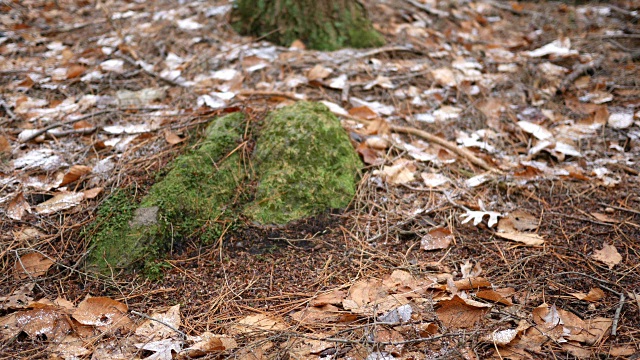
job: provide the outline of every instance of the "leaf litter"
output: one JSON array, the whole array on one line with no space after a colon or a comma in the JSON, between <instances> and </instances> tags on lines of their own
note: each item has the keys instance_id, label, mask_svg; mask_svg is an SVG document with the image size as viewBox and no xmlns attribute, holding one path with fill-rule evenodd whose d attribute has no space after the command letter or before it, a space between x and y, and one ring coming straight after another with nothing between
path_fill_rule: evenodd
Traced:
<instances>
[{"instance_id":1,"label":"leaf litter","mask_svg":"<svg viewBox=\"0 0 640 360\"><path fill-rule=\"evenodd\" d=\"M0 63L0 208L3 218L0 238L3 272L0 290L2 351L10 357L28 357L38 350L60 358L172 358L234 356L245 359L289 358L417 359L450 356L525 359L560 353L577 358L604 356L630 357L639 351L632 332L640 325L637 283L639 208L640 95L633 81L639 72L633 29L637 27L637 7L623 0L611 4L472 1L467 3L402 0L366 3L375 22L390 43L384 48L364 50L343 49L330 54L306 49L301 40L287 48L235 35L224 25L232 4L226 1L158 2L115 1L96 7L84 2L31 0L1 4ZM300 99L320 100L341 118L359 153L370 167L363 175L359 193L347 213L316 218L278 230L250 228L226 234L220 247L198 245L198 239L178 239L165 262L155 263L164 278L155 284L135 274L114 273L111 279L94 278L79 267L88 249L82 229L95 215L96 206L117 186L148 183L177 152L185 150L200 125L211 118L242 106L253 114Z\"/></svg>"}]
</instances>

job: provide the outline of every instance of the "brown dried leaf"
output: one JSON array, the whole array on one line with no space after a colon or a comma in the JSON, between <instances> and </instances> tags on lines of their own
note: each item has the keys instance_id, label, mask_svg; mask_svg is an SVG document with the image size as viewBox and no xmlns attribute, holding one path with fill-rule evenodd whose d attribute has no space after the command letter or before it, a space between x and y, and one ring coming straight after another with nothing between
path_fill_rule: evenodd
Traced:
<instances>
[{"instance_id":1,"label":"brown dried leaf","mask_svg":"<svg viewBox=\"0 0 640 360\"><path fill-rule=\"evenodd\" d=\"M370 109L369 107L365 106L361 106L359 107L355 107L349 110L348 111L349 114L354 117L365 120L372 120L377 118L378 117L377 113ZM370 132L371 135L378 133L378 131L374 132Z\"/></svg>"},{"instance_id":2,"label":"brown dried leaf","mask_svg":"<svg viewBox=\"0 0 640 360\"><path fill-rule=\"evenodd\" d=\"M505 288L507 289L489 290L482 290L477 292L476 295L479 298L509 306L513 305L513 303L509 297L515 293L515 289L511 288Z\"/></svg>"},{"instance_id":3,"label":"brown dried leaf","mask_svg":"<svg viewBox=\"0 0 640 360\"><path fill-rule=\"evenodd\" d=\"M18 312L10 315L4 318L0 319L0 331L7 337L12 337L23 331L32 339L40 339L44 338L48 341L55 342L59 341L65 337L71 330L70 320L67 315L60 312L54 306L43 306L36 309Z\"/></svg>"},{"instance_id":4,"label":"brown dried leaf","mask_svg":"<svg viewBox=\"0 0 640 360\"><path fill-rule=\"evenodd\" d=\"M580 300L591 302L596 302L604 298L605 294L603 290L599 288L592 288L587 295L581 292L577 293L572 293L570 294Z\"/></svg>"},{"instance_id":5,"label":"brown dried leaf","mask_svg":"<svg viewBox=\"0 0 640 360\"><path fill-rule=\"evenodd\" d=\"M592 256L595 259L604 263L611 269L616 265L622 260L621 256L613 245L608 244L604 243L602 250L596 250Z\"/></svg>"},{"instance_id":6,"label":"brown dried leaf","mask_svg":"<svg viewBox=\"0 0 640 360\"><path fill-rule=\"evenodd\" d=\"M448 228L434 228L421 238L421 249L429 251L429 250L433 250L444 249L448 248L454 240L454 236Z\"/></svg>"},{"instance_id":7,"label":"brown dried leaf","mask_svg":"<svg viewBox=\"0 0 640 360\"><path fill-rule=\"evenodd\" d=\"M484 316L491 306L491 305L482 303L468 299L463 299L456 295L450 300L446 300L439 302L440 307L436 311L436 315L444 325L450 328L471 328Z\"/></svg>"},{"instance_id":8,"label":"brown dried leaf","mask_svg":"<svg viewBox=\"0 0 640 360\"><path fill-rule=\"evenodd\" d=\"M95 127L84 119L73 124L73 129L76 130L89 129Z\"/></svg>"},{"instance_id":9,"label":"brown dried leaf","mask_svg":"<svg viewBox=\"0 0 640 360\"><path fill-rule=\"evenodd\" d=\"M84 66L80 65L73 65L68 68L67 69L66 78L69 79L75 78L80 76L88 69Z\"/></svg>"},{"instance_id":10,"label":"brown dried leaf","mask_svg":"<svg viewBox=\"0 0 640 360\"><path fill-rule=\"evenodd\" d=\"M21 286L16 290L7 296L0 296L0 309L5 310L9 310L22 309L27 308L34 298L28 295L32 295L33 288L35 287L35 283L28 283Z\"/></svg>"},{"instance_id":11,"label":"brown dried leaf","mask_svg":"<svg viewBox=\"0 0 640 360\"><path fill-rule=\"evenodd\" d=\"M128 306L118 301L105 297L92 297L84 300L77 306L72 315L75 320L84 325L92 325L102 331L106 331L113 332L119 329L129 330L132 324L131 320L127 316Z\"/></svg>"},{"instance_id":12,"label":"brown dried leaf","mask_svg":"<svg viewBox=\"0 0 640 360\"><path fill-rule=\"evenodd\" d=\"M606 214L596 212L592 212L591 215L599 221L601 222L610 223L620 223L620 221L614 218L613 218Z\"/></svg>"},{"instance_id":13,"label":"brown dried leaf","mask_svg":"<svg viewBox=\"0 0 640 360\"><path fill-rule=\"evenodd\" d=\"M26 213L30 213L31 209L30 204L26 201L24 197L23 192L19 192L9 203L6 209L6 215L11 219L20 221L25 214Z\"/></svg>"},{"instance_id":14,"label":"brown dried leaf","mask_svg":"<svg viewBox=\"0 0 640 360\"><path fill-rule=\"evenodd\" d=\"M84 197L84 199L92 199L96 197L102 192L103 188L102 187L99 187L95 188L83 191Z\"/></svg>"},{"instance_id":15,"label":"brown dried leaf","mask_svg":"<svg viewBox=\"0 0 640 360\"><path fill-rule=\"evenodd\" d=\"M167 129L164 133L164 137L168 144L174 145L177 144L186 140L186 138L182 138L175 133Z\"/></svg>"},{"instance_id":16,"label":"brown dried leaf","mask_svg":"<svg viewBox=\"0 0 640 360\"><path fill-rule=\"evenodd\" d=\"M147 319L135 330L135 334L142 337L147 341L154 341L169 338L170 336L175 334L175 331L168 326L164 325L160 322ZM150 317L169 325L175 329L179 328L181 323L180 314L180 305L179 304L169 308L166 312L155 312Z\"/></svg>"},{"instance_id":17,"label":"brown dried leaf","mask_svg":"<svg viewBox=\"0 0 640 360\"><path fill-rule=\"evenodd\" d=\"M84 193L64 192L56 195L52 198L44 202L37 205L36 208L37 213L43 215L50 214L73 207L79 204L84 198Z\"/></svg>"},{"instance_id":18,"label":"brown dried leaf","mask_svg":"<svg viewBox=\"0 0 640 360\"><path fill-rule=\"evenodd\" d=\"M308 71L307 76L308 80L311 81L322 80L329 76L332 72L332 70L323 66L324 65L318 64Z\"/></svg>"},{"instance_id":19,"label":"brown dried leaf","mask_svg":"<svg viewBox=\"0 0 640 360\"><path fill-rule=\"evenodd\" d=\"M188 348L184 349L182 353L192 358L204 356L209 353L231 350L237 348L238 345L234 338L226 335L220 335L206 332L201 335L192 339L195 343Z\"/></svg>"},{"instance_id":20,"label":"brown dried leaf","mask_svg":"<svg viewBox=\"0 0 640 360\"><path fill-rule=\"evenodd\" d=\"M282 330L286 329L286 324L280 319L264 314L249 315L241 319L229 330L231 334L241 334L259 331L265 331Z\"/></svg>"},{"instance_id":21,"label":"brown dried leaf","mask_svg":"<svg viewBox=\"0 0 640 360\"><path fill-rule=\"evenodd\" d=\"M513 241L517 242L522 243L528 246L540 246L544 244L544 238L537 234L529 233L504 233L496 232L495 235L502 238Z\"/></svg>"},{"instance_id":22,"label":"brown dried leaf","mask_svg":"<svg viewBox=\"0 0 640 360\"><path fill-rule=\"evenodd\" d=\"M0 136L0 160L3 159L7 158L11 156L11 150L12 152L11 146L9 142L5 136L1 135Z\"/></svg>"},{"instance_id":23,"label":"brown dried leaf","mask_svg":"<svg viewBox=\"0 0 640 360\"><path fill-rule=\"evenodd\" d=\"M87 166L81 165L73 165L64 176L61 183L58 185L61 187L73 182L79 179L83 176L90 173L92 170L92 168Z\"/></svg>"},{"instance_id":24,"label":"brown dried leaf","mask_svg":"<svg viewBox=\"0 0 640 360\"><path fill-rule=\"evenodd\" d=\"M21 256L19 261L16 261L14 268L14 277L18 279L22 279L43 276L54 263L55 262L38 252L33 252Z\"/></svg>"},{"instance_id":25,"label":"brown dried leaf","mask_svg":"<svg viewBox=\"0 0 640 360\"><path fill-rule=\"evenodd\" d=\"M325 305L330 304L336 305L341 304L346 295L345 291L337 290L328 293L322 294L314 298L310 303L311 306L316 306L316 307Z\"/></svg>"}]
</instances>

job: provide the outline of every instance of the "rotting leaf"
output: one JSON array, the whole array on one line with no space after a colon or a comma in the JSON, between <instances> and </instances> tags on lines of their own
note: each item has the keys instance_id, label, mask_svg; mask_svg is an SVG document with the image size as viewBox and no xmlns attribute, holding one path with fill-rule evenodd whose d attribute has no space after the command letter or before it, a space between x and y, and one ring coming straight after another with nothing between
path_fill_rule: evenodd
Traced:
<instances>
[{"instance_id":1,"label":"rotting leaf","mask_svg":"<svg viewBox=\"0 0 640 360\"><path fill-rule=\"evenodd\" d=\"M14 267L14 277L18 279L22 279L43 276L54 263L51 259L38 252L33 252L21 256L18 262L17 260Z\"/></svg>"},{"instance_id":2,"label":"rotting leaf","mask_svg":"<svg viewBox=\"0 0 640 360\"><path fill-rule=\"evenodd\" d=\"M602 249L595 251L592 257L595 259L604 263L611 269L616 265L622 260L622 256L618 252L616 248L612 245L605 243Z\"/></svg>"},{"instance_id":3,"label":"rotting leaf","mask_svg":"<svg viewBox=\"0 0 640 360\"><path fill-rule=\"evenodd\" d=\"M30 295L32 295L35 283L28 283L21 286L17 289L7 296L0 296L0 310L11 310L22 309L27 308L33 299Z\"/></svg>"}]
</instances>

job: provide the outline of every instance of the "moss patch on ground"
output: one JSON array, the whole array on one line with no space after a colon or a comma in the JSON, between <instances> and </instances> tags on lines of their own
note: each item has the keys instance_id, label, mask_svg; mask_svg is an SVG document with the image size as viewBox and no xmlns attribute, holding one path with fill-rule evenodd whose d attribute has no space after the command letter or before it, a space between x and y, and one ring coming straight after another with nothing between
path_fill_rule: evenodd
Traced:
<instances>
[{"instance_id":1,"label":"moss patch on ground","mask_svg":"<svg viewBox=\"0 0 640 360\"><path fill-rule=\"evenodd\" d=\"M355 193L361 163L338 119L322 104L301 102L269 113L263 123L247 127L246 118L242 113L236 113L217 119L207 128L204 139L198 148L176 159L167 175L151 187L147 195L138 204L129 190L117 190L100 209L92 234L92 249L88 258L88 269L106 274L114 269L130 268L161 257L177 243L196 238L206 243L217 239L227 227L243 218L261 224L278 225L318 214L327 210L347 207ZM247 142L244 137L246 128L259 130L255 137L256 147L254 154L246 154L244 146Z\"/></svg>"}]
</instances>

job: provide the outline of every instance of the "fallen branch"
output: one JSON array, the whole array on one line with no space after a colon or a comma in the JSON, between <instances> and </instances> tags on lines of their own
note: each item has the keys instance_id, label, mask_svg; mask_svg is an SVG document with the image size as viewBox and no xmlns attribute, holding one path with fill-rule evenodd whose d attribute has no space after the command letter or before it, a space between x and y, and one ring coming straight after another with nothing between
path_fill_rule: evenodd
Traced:
<instances>
[{"instance_id":1,"label":"fallen branch","mask_svg":"<svg viewBox=\"0 0 640 360\"><path fill-rule=\"evenodd\" d=\"M420 9L432 15L445 18L451 15L448 12L432 8L432 7L414 0L404 0L408 3L419 9Z\"/></svg>"},{"instance_id":2,"label":"fallen branch","mask_svg":"<svg viewBox=\"0 0 640 360\"><path fill-rule=\"evenodd\" d=\"M611 336L616 336L617 334L617 329L622 308L623 308L625 301L625 297L624 293L621 293L620 296L619 304L616 310L612 324L611 332Z\"/></svg>"},{"instance_id":3,"label":"fallen branch","mask_svg":"<svg viewBox=\"0 0 640 360\"><path fill-rule=\"evenodd\" d=\"M420 53L418 50L406 47L400 46L392 46L390 47L384 47L372 50L358 55L335 61L336 64L339 65L349 61L356 60L387 52L407 52Z\"/></svg>"},{"instance_id":4,"label":"fallen branch","mask_svg":"<svg viewBox=\"0 0 640 360\"><path fill-rule=\"evenodd\" d=\"M415 128L400 126L396 126L392 125L390 128L392 132L410 134L418 136L428 141L439 145L453 152L457 155L466 159L473 164L485 170L501 173L501 171L493 167L483 160L477 157L470 151L465 148L457 146L457 145L430 133Z\"/></svg>"},{"instance_id":5,"label":"fallen branch","mask_svg":"<svg viewBox=\"0 0 640 360\"><path fill-rule=\"evenodd\" d=\"M93 113L76 118L50 125L44 128L34 132L28 136L21 140L21 142L25 143L37 138L41 135L44 134L50 130L67 125L69 125L91 117L115 111L116 110L101 110Z\"/></svg>"},{"instance_id":6,"label":"fallen branch","mask_svg":"<svg viewBox=\"0 0 640 360\"><path fill-rule=\"evenodd\" d=\"M306 100L299 95L294 93L287 92L273 91L244 90L242 90L235 95L240 96L244 96L251 97L249 96L272 97L281 97L296 101L302 101Z\"/></svg>"},{"instance_id":7,"label":"fallen branch","mask_svg":"<svg viewBox=\"0 0 640 360\"><path fill-rule=\"evenodd\" d=\"M561 83L558 89L558 94L564 93L575 80L582 75L590 71L592 71L600 67L604 60L604 56L597 59L586 64L581 65L577 67L568 75L565 78Z\"/></svg>"}]
</instances>

